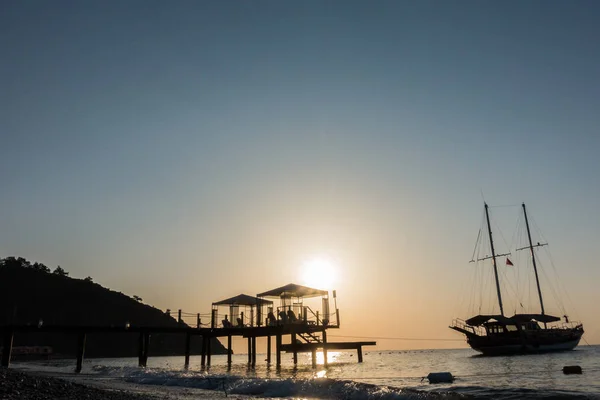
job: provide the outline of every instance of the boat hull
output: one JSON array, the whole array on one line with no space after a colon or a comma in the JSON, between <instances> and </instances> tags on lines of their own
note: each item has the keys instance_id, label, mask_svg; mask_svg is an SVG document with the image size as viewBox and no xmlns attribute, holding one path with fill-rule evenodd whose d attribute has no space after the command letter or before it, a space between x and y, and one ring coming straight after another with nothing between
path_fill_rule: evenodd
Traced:
<instances>
[{"instance_id":1,"label":"boat hull","mask_svg":"<svg viewBox=\"0 0 600 400\"><path fill-rule=\"evenodd\" d=\"M550 332L539 333L532 337L502 337L505 335L489 336L468 335L467 340L468 344L475 350L489 356L499 355L526 354L554 352L573 350L578 345L584 330L562 330L559 332L555 330L550 330Z\"/></svg>"}]
</instances>

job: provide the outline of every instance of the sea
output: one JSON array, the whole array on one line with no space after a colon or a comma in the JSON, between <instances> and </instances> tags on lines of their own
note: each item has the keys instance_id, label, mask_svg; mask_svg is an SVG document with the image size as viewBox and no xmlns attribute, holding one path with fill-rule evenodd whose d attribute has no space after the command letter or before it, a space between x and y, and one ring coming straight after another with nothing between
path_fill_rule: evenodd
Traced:
<instances>
[{"instance_id":1,"label":"sea","mask_svg":"<svg viewBox=\"0 0 600 400\"><path fill-rule=\"evenodd\" d=\"M222 355L212 356L212 366L208 369L200 367L200 356L192 356L187 370L183 367L184 356L162 357L150 357L146 368L137 367L137 358L89 359L84 361L83 374L88 377L146 386L151 393L153 388L161 388L161 393L189 388L210 390L219 397L235 395L262 399L277 398L312 399L556 399L600 399L600 345L586 345L567 352L542 354L488 357L482 356L470 349L386 351L365 351L363 363L358 363L354 352L328 352L329 365L324 367L321 353L316 368L311 367L310 353L298 355L298 365L294 367L291 353L282 353L282 365L280 369L267 365L264 354L257 354L257 365L253 368L247 365L247 354L233 355L231 368L227 368L227 358ZM14 364L17 368L70 375L75 367L75 360L50 360ZM456 379L451 383L428 383L427 374L436 372L450 372ZM576 366L582 367L582 374L563 374L563 366Z\"/></svg>"}]
</instances>

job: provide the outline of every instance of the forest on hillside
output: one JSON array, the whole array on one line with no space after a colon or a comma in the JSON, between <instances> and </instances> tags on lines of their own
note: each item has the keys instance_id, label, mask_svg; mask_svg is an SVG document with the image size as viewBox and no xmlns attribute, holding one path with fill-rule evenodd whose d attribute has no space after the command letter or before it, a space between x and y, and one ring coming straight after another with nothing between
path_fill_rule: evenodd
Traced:
<instances>
[{"instance_id":1,"label":"forest on hillside","mask_svg":"<svg viewBox=\"0 0 600 400\"><path fill-rule=\"evenodd\" d=\"M0 260L0 325L22 325L26 324L100 326L116 326L128 324L142 326L161 326L168 327L185 326L184 322L179 322L168 313L143 303L142 298L136 295L130 296L104 287L94 282L92 278L78 279L70 277L68 272L59 266L52 270L42 263L31 262L21 257L7 257ZM88 334L86 346L86 357L124 357L137 355L137 335L132 333L106 334ZM14 346L51 346L55 354L73 355L76 349L76 339L70 335L46 333L16 333L14 339ZM152 334L149 355L169 355L184 354L185 334ZM213 339L211 346L213 354L225 354L226 350L218 340ZM192 354L200 354L202 339L195 336L192 340Z\"/></svg>"}]
</instances>

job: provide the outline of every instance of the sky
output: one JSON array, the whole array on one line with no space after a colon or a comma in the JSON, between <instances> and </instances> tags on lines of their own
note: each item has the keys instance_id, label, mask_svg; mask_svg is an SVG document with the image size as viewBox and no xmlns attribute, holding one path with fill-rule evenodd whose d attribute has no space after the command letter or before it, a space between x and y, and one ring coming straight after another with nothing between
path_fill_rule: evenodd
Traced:
<instances>
[{"instance_id":1,"label":"sky","mask_svg":"<svg viewBox=\"0 0 600 400\"><path fill-rule=\"evenodd\" d=\"M600 239L599 188L600 106L600 4L593 1L457 1L302 1L21 1L0 2L0 136L2 147L0 162L0 257L19 256L54 267L60 265L77 279L89 276L104 286L135 296L158 308L207 313L212 302L241 293L254 294L292 282L303 283L303 270L312 259L330 260L337 276L329 289L336 289L342 328L329 336L427 338L436 340L378 340L379 349L397 349L466 346L459 334L447 328L453 318L469 318L458 301L475 270L470 261L486 199L495 218L513 223L524 201L551 247L553 259L570 300L570 316L584 322L586 343L600 344L600 321L597 314L599 271L595 247Z\"/></svg>"}]
</instances>

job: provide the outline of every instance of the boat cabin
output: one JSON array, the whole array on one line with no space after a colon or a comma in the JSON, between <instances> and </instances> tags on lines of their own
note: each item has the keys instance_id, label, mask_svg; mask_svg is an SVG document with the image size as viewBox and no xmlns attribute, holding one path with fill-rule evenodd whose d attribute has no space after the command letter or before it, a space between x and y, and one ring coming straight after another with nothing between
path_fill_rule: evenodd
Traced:
<instances>
[{"instance_id":1,"label":"boat cabin","mask_svg":"<svg viewBox=\"0 0 600 400\"><path fill-rule=\"evenodd\" d=\"M538 331L542 329L539 324L539 322L547 323L552 322L559 321L560 318L548 315L536 314L516 314L511 317L507 317L500 315L479 315L467 320L466 323L472 327L483 326L487 335L509 334L521 331Z\"/></svg>"}]
</instances>

